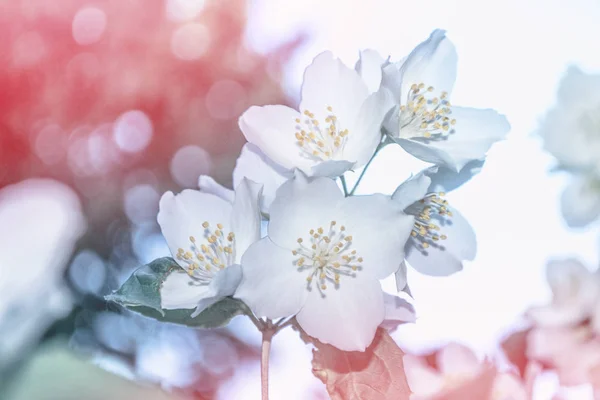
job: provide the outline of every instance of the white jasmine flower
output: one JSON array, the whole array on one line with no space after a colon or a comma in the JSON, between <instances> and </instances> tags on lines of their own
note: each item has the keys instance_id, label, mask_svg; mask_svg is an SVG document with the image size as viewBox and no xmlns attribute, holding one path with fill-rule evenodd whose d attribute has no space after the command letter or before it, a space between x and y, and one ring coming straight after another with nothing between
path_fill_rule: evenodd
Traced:
<instances>
[{"instance_id":1,"label":"white jasmine flower","mask_svg":"<svg viewBox=\"0 0 600 400\"><path fill-rule=\"evenodd\" d=\"M449 98L456 78L457 56L454 46L445 36L445 30L435 30L428 39L417 46L403 62L383 66L383 86L388 88L394 93L397 106L384 124L391 138L398 143L407 151L419 159L458 171L470 161L483 159L493 143L504 138L511 127L505 117L490 109L479 109L458 107L451 104Z\"/></svg>"},{"instance_id":2,"label":"white jasmine flower","mask_svg":"<svg viewBox=\"0 0 600 400\"><path fill-rule=\"evenodd\" d=\"M560 168L572 171L576 175L563 194L562 199L562 211L568 226L577 227L586 225L597 218L600 213L600 75L590 75L584 73L576 67L570 67L560 84L556 106L548 112L540 127L539 131L544 141L544 147L557 158Z\"/></svg>"},{"instance_id":3,"label":"white jasmine flower","mask_svg":"<svg viewBox=\"0 0 600 400\"><path fill-rule=\"evenodd\" d=\"M568 259L564 260L557 260L549 262L546 269L546 276L553 295L551 304L532 308L528 311L528 315L537 325L546 326L566 326L579 323L589 318L597 307L600 291L600 280L598 275L588 270L585 266L575 259Z\"/></svg>"},{"instance_id":4,"label":"white jasmine flower","mask_svg":"<svg viewBox=\"0 0 600 400\"><path fill-rule=\"evenodd\" d=\"M434 167L417 174L406 181L397 188L392 197L406 213L415 216L415 220L411 235L405 246L406 259L411 266L421 273L436 276L443 276L452 274L461 270L463 260L473 260L476 253L476 239L474 231L466 219L444 199L445 192L431 192L432 179L429 175L435 176L438 168ZM396 280L398 291L402 290L406 284L406 265L401 265L396 274Z\"/></svg>"},{"instance_id":5,"label":"white jasmine flower","mask_svg":"<svg viewBox=\"0 0 600 400\"><path fill-rule=\"evenodd\" d=\"M371 343L378 325L384 320L384 297L379 281L394 272L404 256L404 245L410 234L415 219L407 214L388 196L380 195L344 197L336 183L328 178L308 178L300 172L295 177L280 187L270 209L269 235L250 247L242 258L243 278L235 296L241 299L259 316L276 318L294 315L302 328L313 337L347 351L363 351Z\"/></svg>"},{"instance_id":6,"label":"white jasmine flower","mask_svg":"<svg viewBox=\"0 0 600 400\"><path fill-rule=\"evenodd\" d=\"M246 139L257 147L275 164L288 171L298 168L310 176L323 176L336 177L351 169L360 167L366 164L381 141L381 127L384 117L393 105L390 92L384 89L371 93L367 85L358 72L346 66L330 52L323 52L317 56L305 72L301 95L300 112L283 105L252 106L240 117L239 125Z\"/></svg>"},{"instance_id":7,"label":"white jasmine flower","mask_svg":"<svg viewBox=\"0 0 600 400\"><path fill-rule=\"evenodd\" d=\"M161 308L166 309L195 309L194 315L223 298L234 293L241 279L241 268L239 264L243 254L250 245L260 239L261 216L258 202L262 186L245 179L236 188L233 202L229 201L229 196L220 185L209 179L203 178L200 183L214 191L221 192L225 198L210 193L193 190L185 190L178 195L168 192L161 197L158 222L173 256L181 268L172 272L163 283L161 289Z\"/></svg>"},{"instance_id":8,"label":"white jasmine flower","mask_svg":"<svg viewBox=\"0 0 600 400\"><path fill-rule=\"evenodd\" d=\"M270 160L260 149L251 143L246 143L243 148L240 155L237 160L233 173L233 182L236 187L244 178L263 184L263 192L260 200L261 210L268 214L270 205L274 200L276 191L284 182L293 177L293 172L284 168Z\"/></svg>"}]
</instances>

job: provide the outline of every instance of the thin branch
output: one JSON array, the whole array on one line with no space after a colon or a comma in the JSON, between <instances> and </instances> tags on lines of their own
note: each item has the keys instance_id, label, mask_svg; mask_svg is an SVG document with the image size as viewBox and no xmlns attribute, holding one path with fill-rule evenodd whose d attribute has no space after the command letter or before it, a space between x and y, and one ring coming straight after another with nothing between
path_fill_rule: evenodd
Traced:
<instances>
[{"instance_id":1,"label":"thin branch","mask_svg":"<svg viewBox=\"0 0 600 400\"><path fill-rule=\"evenodd\" d=\"M341 175L340 177L340 181L341 181L344 194L345 197L348 197L349 195L347 186L346 181L344 175Z\"/></svg>"}]
</instances>

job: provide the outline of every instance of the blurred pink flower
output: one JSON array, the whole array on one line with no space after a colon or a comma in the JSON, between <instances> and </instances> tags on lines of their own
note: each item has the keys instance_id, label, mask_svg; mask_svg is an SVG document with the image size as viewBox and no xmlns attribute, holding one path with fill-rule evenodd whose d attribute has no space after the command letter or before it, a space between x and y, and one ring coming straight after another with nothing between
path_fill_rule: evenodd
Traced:
<instances>
[{"instance_id":1,"label":"blurred pink flower","mask_svg":"<svg viewBox=\"0 0 600 400\"><path fill-rule=\"evenodd\" d=\"M450 343L435 353L432 357L408 355L404 357L405 372L412 393L411 400L454 400L463 399L465 395L472 396L472 398L494 400L528 400L528 392L525 385L518 375L505 372L498 373L492 364L486 361L480 361L470 349L460 344Z\"/></svg>"},{"instance_id":2,"label":"blurred pink flower","mask_svg":"<svg viewBox=\"0 0 600 400\"><path fill-rule=\"evenodd\" d=\"M547 326L563 326L579 323L591 317L592 312L597 305L600 292L600 280L598 275L588 270L585 266L575 259L567 259L565 260L557 260L549 262L546 271L547 279L552 291L552 300L550 304L531 308L527 314L536 325Z\"/></svg>"}]
</instances>

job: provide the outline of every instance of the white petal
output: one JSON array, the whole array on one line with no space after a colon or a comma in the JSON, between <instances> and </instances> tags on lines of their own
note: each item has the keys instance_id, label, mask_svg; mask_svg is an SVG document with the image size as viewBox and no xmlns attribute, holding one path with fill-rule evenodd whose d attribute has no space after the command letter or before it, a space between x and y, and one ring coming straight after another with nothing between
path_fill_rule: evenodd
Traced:
<instances>
[{"instance_id":1,"label":"white petal","mask_svg":"<svg viewBox=\"0 0 600 400\"><path fill-rule=\"evenodd\" d=\"M553 260L548 263L546 270L547 279L553 295L552 303L544 306L531 308L527 315L539 325L550 326L566 326L578 323L588 318L595 308L600 294L600 284L598 275L592 273L576 259L567 259L563 260Z\"/></svg>"},{"instance_id":2,"label":"white petal","mask_svg":"<svg viewBox=\"0 0 600 400\"><path fill-rule=\"evenodd\" d=\"M459 107L452 107L452 115L456 120L456 132L451 134L444 140L433 140L426 144L422 141L411 139L395 139L403 148L419 159L452 169L458 173L468 162L484 158L492 144L503 139L511 128L505 116L491 109L479 109Z\"/></svg>"},{"instance_id":3,"label":"white petal","mask_svg":"<svg viewBox=\"0 0 600 400\"><path fill-rule=\"evenodd\" d=\"M383 88L368 97L362 105L355 119L349 134L348 139L343 149L343 159L356 162L356 169L366 164L373 154L376 148L380 143L382 139L381 127L384 119L394 104L391 94L387 89Z\"/></svg>"},{"instance_id":4,"label":"white petal","mask_svg":"<svg viewBox=\"0 0 600 400\"><path fill-rule=\"evenodd\" d=\"M363 351L371 344L377 328L384 318L383 292L378 281L371 276L360 277L344 279L337 288L333 287L326 288L324 297L314 287L307 297L304 306L296 316L298 323L308 334L324 343L332 345L344 351Z\"/></svg>"},{"instance_id":5,"label":"white petal","mask_svg":"<svg viewBox=\"0 0 600 400\"><path fill-rule=\"evenodd\" d=\"M339 202L345 197L334 180L327 178L315 178L307 180L301 176L297 176L280 187L270 209L270 220L268 228L268 235L277 245L291 250L298 247L297 238L306 236L311 229L316 229L321 226L325 227L329 225L330 221L335 219L335 211Z\"/></svg>"},{"instance_id":6,"label":"white petal","mask_svg":"<svg viewBox=\"0 0 600 400\"><path fill-rule=\"evenodd\" d=\"M527 310L527 316L539 326L552 327L564 327L577 324L589 317L589 310L583 307L577 301L569 304L563 304L559 305L551 304L537 307L533 307Z\"/></svg>"},{"instance_id":7,"label":"white petal","mask_svg":"<svg viewBox=\"0 0 600 400\"><path fill-rule=\"evenodd\" d=\"M233 295L241 282L242 276L242 270L240 265L234 264L217 272L208 286L209 290L205 297L199 301L196 309L191 316L195 317L207 308L225 297Z\"/></svg>"},{"instance_id":8,"label":"white petal","mask_svg":"<svg viewBox=\"0 0 600 400\"><path fill-rule=\"evenodd\" d=\"M206 175L200 175L198 183L199 189L201 192L213 194L233 204L234 195L234 191L223 186L217 182L211 177Z\"/></svg>"},{"instance_id":9,"label":"white petal","mask_svg":"<svg viewBox=\"0 0 600 400\"><path fill-rule=\"evenodd\" d=\"M406 258L409 264L418 271L424 274L434 276L446 276L462 270L462 260L473 260L476 254L477 245L474 230L465 218L455 209L448 207L453 215L451 218L440 219L437 214L432 214L432 222L441 227L438 233L447 235L447 240L441 240L430 245L427 249L423 249L416 244L421 243L412 237L406 245Z\"/></svg>"},{"instance_id":10,"label":"white petal","mask_svg":"<svg viewBox=\"0 0 600 400\"><path fill-rule=\"evenodd\" d=\"M348 161L340 160L330 160L319 163L312 168L312 176L319 177L325 177L334 178L338 177L342 175L346 172L354 168L356 163Z\"/></svg>"},{"instance_id":11,"label":"white petal","mask_svg":"<svg viewBox=\"0 0 600 400\"><path fill-rule=\"evenodd\" d=\"M232 208L231 203L212 194L188 189L175 196L172 192L166 192L162 197L159 204L158 222L173 256L177 255L179 247L189 252L191 246L190 237L193 236L200 241L204 239L205 235L202 225L206 220L214 230L217 223L223 224L223 231L226 233L231 231L230 221ZM188 266L177 260L183 268Z\"/></svg>"},{"instance_id":12,"label":"white petal","mask_svg":"<svg viewBox=\"0 0 600 400\"><path fill-rule=\"evenodd\" d=\"M234 187L237 187L245 177L255 182L263 184L263 190L261 200L261 211L268 213L272 201L274 200L277 189L288 179L293 177L293 173L276 164L272 161L256 146L250 143L246 143L243 147L240 155L237 160L233 173L233 179Z\"/></svg>"},{"instance_id":13,"label":"white petal","mask_svg":"<svg viewBox=\"0 0 600 400\"><path fill-rule=\"evenodd\" d=\"M261 212L259 202L262 190L262 185L249 180L244 177L241 182L236 188L232 212L232 220L231 222L232 230L235 235L235 262L239 263L243 254L249 246L260 239L261 235Z\"/></svg>"},{"instance_id":14,"label":"white petal","mask_svg":"<svg viewBox=\"0 0 600 400\"><path fill-rule=\"evenodd\" d=\"M445 37L445 31L438 29L431 33L430 37L425 41L419 44L409 55L401 67L402 83L401 96L406 96L412 84L418 84L423 83L427 86L434 86L436 93L446 92L451 93L456 78L457 70L457 53L451 41Z\"/></svg>"},{"instance_id":15,"label":"white petal","mask_svg":"<svg viewBox=\"0 0 600 400\"><path fill-rule=\"evenodd\" d=\"M405 58L401 61L396 63L390 63L382 67L382 77L381 86L387 88L392 94L395 104L400 104L401 102L400 94L401 96L402 76L400 69L406 60Z\"/></svg>"},{"instance_id":16,"label":"white petal","mask_svg":"<svg viewBox=\"0 0 600 400\"><path fill-rule=\"evenodd\" d=\"M286 169L300 168L308 172L315 163L311 160L302 156L302 151L298 145L295 136L297 123L294 121L301 116L297 111L285 106L279 105L268 105L263 107L254 106L250 107L239 119L239 127L247 140L255 145L269 158Z\"/></svg>"},{"instance_id":17,"label":"white petal","mask_svg":"<svg viewBox=\"0 0 600 400\"><path fill-rule=\"evenodd\" d=\"M172 272L163 283L160 290L161 302L162 309L196 309L192 315L194 317L211 305L225 297L233 294L240 282L242 277L241 267L238 265L233 265L217 272L209 284L201 285L181 269Z\"/></svg>"},{"instance_id":18,"label":"white petal","mask_svg":"<svg viewBox=\"0 0 600 400\"><path fill-rule=\"evenodd\" d=\"M423 171L418 174L409 178L396 189L392 195L392 199L397 202L401 209L404 210L412 204L424 198L427 193L431 183L431 178Z\"/></svg>"},{"instance_id":19,"label":"white petal","mask_svg":"<svg viewBox=\"0 0 600 400\"><path fill-rule=\"evenodd\" d=\"M210 296L211 290L208 285L200 285L181 269L177 269L172 272L163 283L160 288L161 304L161 308L166 309L194 309L203 298Z\"/></svg>"},{"instance_id":20,"label":"white petal","mask_svg":"<svg viewBox=\"0 0 600 400\"><path fill-rule=\"evenodd\" d=\"M396 288L398 292L400 292L404 290L407 286L407 267L405 261L403 260L400 264L400 266L396 272L395 271L395 276Z\"/></svg>"},{"instance_id":21,"label":"white petal","mask_svg":"<svg viewBox=\"0 0 600 400\"><path fill-rule=\"evenodd\" d=\"M475 160L466 164L458 173L451 169L444 167L439 167L436 172L425 172L431 179L431 184L428 191L431 192L449 192L461 186L480 172L485 162L484 160Z\"/></svg>"},{"instance_id":22,"label":"white petal","mask_svg":"<svg viewBox=\"0 0 600 400\"><path fill-rule=\"evenodd\" d=\"M378 91L380 87L382 79L382 66L385 62L384 58L375 50L371 49L367 49L360 51L359 59L354 67L366 84L370 93Z\"/></svg>"},{"instance_id":23,"label":"white petal","mask_svg":"<svg viewBox=\"0 0 600 400\"><path fill-rule=\"evenodd\" d=\"M597 111L597 105L600 101L600 74L587 74L575 67L570 67L560 83L558 93L557 105L548 112L540 124L539 131L544 140L544 148L553 154L563 166L583 169L598 168L598 154L600 150L600 139L593 133L597 132L597 123L594 116Z\"/></svg>"},{"instance_id":24,"label":"white petal","mask_svg":"<svg viewBox=\"0 0 600 400\"><path fill-rule=\"evenodd\" d=\"M388 196L377 194L366 196L355 196L346 198L340 203L338 223L346 226L346 234L352 236L352 249L357 250L357 256L364 258L363 269L358 274L368 271L379 279L385 278L397 270L399 261L404 258L404 246L408 239L414 222L414 218L405 214L395 201Z\"/></svg>"},{"instance_id":25,"label":"white petal","mask_svg":"<svg viewBox=\"0 0 600 400\"><path fill-rule=\"evenodd\" d=\"M293 263L296 258L290 250L280 248L268 238L264 238L250 247L245 253L242 259L243 278L234 296L245 302L258 317L279 318L294 315L300 310L304 303L308 293L306 286L306 276L297 270Z\"/></svg>"},{"instance_id":26,"label":"white petal","mask_svg":"<svg viewBox=\"0 0 600 400\"><path fill-rule=\"evenodd\" d=\"M581 176L574 176L571 181L564 191L561 197L561 210L567 224L571 227L583 227L596 219L600 214L600 183L594 181Z\"/></svg>"},{"instance_id":27,"label":"white petal","mask_svg":"<svg viewBox=\"0 0 600 400\"><path fill-rule=\"evenodd\" d=\"M465 375L465 377L476 375L482 366L474 353L470 349L463 345L456 343L449 343L437 353L437 362L439 370L444 374L458 374Z\"/></svg>"},{"instance_id":28,"label":"white petal","mask_svg":"<svg viewBox=\"0 0 600 400\"><path fill-rule=\"evenodd\" d=\"M300 107L301 112L307 110L315 114L317 120L324 124L325 118L329 113L326 107L332 107L333 112L337 117L343 129L352 129L349 125L355 118L369 93L367 86L356 71L346 66L330 52L326 51L317 55L305 71L302 89L302 99Z\"/></svg>"},{"instance_id":29,"label":"white petal","mask_svg":"<svg viewBox=\"0 0 600 400\"><path fill-rule=\"evenodd\" d=\"M589 279L591 275L590 271L577 259L569 258L571 259L557 260L552 260L547 263L546 270L546 279L554 294L560 294L566 292L576 292L573 289L574 283L578 288L580 283Z\"/></svg>"},{"instance_id":30,"label":"white petal","mask_svg":"<svg viewBox=\"0 0 600 400\"><path fill-rule=\"evenodd\" d=\"M399 324L415 322L416 318L415 310L412 304L398 296L394 296L384 293L384 298L385 318L382 324L382 327L392 332L397 329Z\"/></svg>"}]
</instances>

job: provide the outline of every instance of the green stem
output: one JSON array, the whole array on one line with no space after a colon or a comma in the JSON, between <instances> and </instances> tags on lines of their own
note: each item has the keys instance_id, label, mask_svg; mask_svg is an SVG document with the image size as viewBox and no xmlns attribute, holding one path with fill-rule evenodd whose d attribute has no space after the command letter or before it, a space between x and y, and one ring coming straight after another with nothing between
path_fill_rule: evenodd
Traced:
<instances>
[{"instance_id":1,"label":"green stem","mask_svg":"<svg viewBox=\"0 0 600 400\"><path fill-rule=\"evenodd\" d=\"M271 341L276 331L273 327L271 320L267 319L265 328L262 331L261 361L261 400L269 400L268 389L269 360L271 344Z\"/></svg>"},{"instance_id":2,"label":"green stem","mask_svg":"<svg viewBox=\"0 0 600 400\"><path fill-rule=\"evenodd\" d=\"M387 135L377 147L374 153L365 166L362 171L352 189L346 196L350 196L354 195L354 194L366 172L371 163L375 158L379 151L388 144L387 137Z\"/></svg>"},{"instance_id":3,"label":"green stem","mask_svg":"<svg viewBox=\"0 0 600 400\"><path fill-rule=\"evenodd\" d=\"M248 316L257 329L262 332L264 330L265 326L264 322L260 319L258 319L250 309L244 304L243 306L244 308L244 314Z\"/></svg>"},{"instance_id":4,"label":"green stem","mask_svg":"<svg viewBox=\"0 0 600 400\"><path fill-rule=\"evenodd\" d=\"M280 320L278 324L276 325L276 329L275 333L277 333L286 327L295 323L295 317L293 317L288 319L284 322L283 320Z\"/></svg>"},{"instance_id":5,"label":"green stem","mask_svg":"<svg viewBox=\"0 0 600 400\"><path fill-rule=\"evenodd\" d=\"M349 195L347 186L345 178L342 174L340 177L340 182L341 180L343 190L345 197L348 197Z\"/></svg>"}]
</instances>

